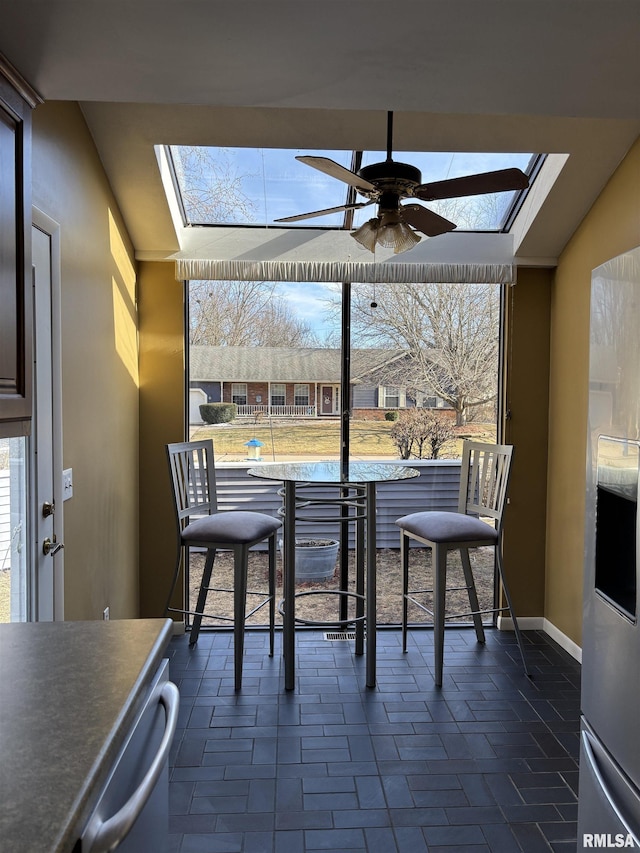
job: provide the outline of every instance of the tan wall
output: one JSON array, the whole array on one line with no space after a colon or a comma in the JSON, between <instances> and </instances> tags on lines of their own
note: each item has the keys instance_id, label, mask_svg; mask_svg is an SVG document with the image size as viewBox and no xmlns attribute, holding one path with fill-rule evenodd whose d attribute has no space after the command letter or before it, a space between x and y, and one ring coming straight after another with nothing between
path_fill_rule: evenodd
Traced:
<instances>
[{"instance_id":1,"label":"tan wall","mask_svg":"<svg viewBox=\"0 0 640 853\"><path fill-rule=\"evenodd\" d=\"M129 239L81 112L75 104L51 102L35 108L33 119L33 203L60 225L61 255L63 432L63 465L73 469L74 496L64 504L65 619L101 619L104 607L110 605L112 619L138 615L138 406L137 315L135 300L135 267Z\"/></svg>"},{"instance_id":2,"label":"tan wall","mask_svg":"<svg viewBox=\"0 0 640 853\"><path fill-rule=\"evenodd\" d=\"M588 387L588 343L591 270L607 260L640 244L640 139L616 171L561 255L556 273L551 306L551 361L548 488L547 509L547 553L545 614L551 622L577 644L581 645L585 475Z\"/></svg>"},{"instance_id":3,"label":"tan wall","mask_svg":"<svg viewBox=\"0 0 640 853\"><path fill-rule=\"evenodd\" d=\"M509 503L505 516L504 562L515 611L520 617L542 617L544 613L545 579L546 497L549 359L549 325L552 271L543 269L519 269L516 285L510 288L507 295L507 377L505 441L514 446Z\"/></svg>"},{"instance_id":4,"label":"tan wall","mask_svg":"<svg viewBox=\"0 0 640 853\"><path fill-rule=\"evenodd\" d=\"M176 555L176 532L165 447L167 443L184 440L185 428L184 393L185 384L183 285L175 280L175 267L173 263L149 263L140 263L139 288L140 354L140 615L144 617L162 616L171 581Z\"/></svg>"}]
</instances>

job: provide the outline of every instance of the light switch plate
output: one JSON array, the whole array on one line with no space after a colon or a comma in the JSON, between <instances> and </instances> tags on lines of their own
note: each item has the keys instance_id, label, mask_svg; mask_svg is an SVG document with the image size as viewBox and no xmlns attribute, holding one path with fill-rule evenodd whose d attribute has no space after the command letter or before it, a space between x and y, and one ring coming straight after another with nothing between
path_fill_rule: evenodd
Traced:
<instances>
[{"instance_id":1,"label":"light switch plate","mask_svg":"<svg viewBox=\"0 0 640 853\"><path fill-rule=\"evenodd\" d=\"M71 468L63 470L63 500L65 501L73 497L73 472Z\"/></svg>"}]
</instances>

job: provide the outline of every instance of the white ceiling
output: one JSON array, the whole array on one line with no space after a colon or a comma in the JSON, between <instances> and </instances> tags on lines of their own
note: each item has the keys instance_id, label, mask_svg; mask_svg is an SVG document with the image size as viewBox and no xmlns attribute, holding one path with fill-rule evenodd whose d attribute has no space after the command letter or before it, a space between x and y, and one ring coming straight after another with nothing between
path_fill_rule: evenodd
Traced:
<instances>
[{"instance_id":1,"label":"white ceiling","mask_svg":"<svg viewBox=\"0 0 640 853\"><path fill-rule=\"evenodd\" d=\"M79 100L140 257L163 255L180 247L161 185L153 144L194 143L232 146L379 149L384 147L386 110L395 110L395 150L543 151L570 154L553 189L516 241L519 258L552 263L640 131L640 2L634 0L315 0L0 0L0 50L46 100Z\"/></svg>"}]
</instances>

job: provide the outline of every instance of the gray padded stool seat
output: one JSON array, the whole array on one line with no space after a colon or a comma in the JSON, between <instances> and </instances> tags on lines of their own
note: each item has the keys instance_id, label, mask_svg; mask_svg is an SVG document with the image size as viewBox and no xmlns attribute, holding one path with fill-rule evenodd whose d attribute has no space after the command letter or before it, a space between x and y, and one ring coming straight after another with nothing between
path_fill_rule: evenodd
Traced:
<instances>
[{"instance_id":1,"label":"gray padded stool seat","mask_svg":"<svg viewBox=\"0 0 640 853\"><path fill-rule=\"evenodd\" d=\"M408 606L409 600L433 617L434 628L435 684L442 687L445 618L446 599L447 552L459 549L471 611L456 616L472 616L478 642L485 643L482 613L495 613L509 609L525 673L528 674L521 637L502 567L502 525L513 447L505 445L494 445L465 441L463 445L458 512L427 511L411 513L398 519L396 523L401 529L401 553L403 594L402 631L403 651L407 652ZM507 606L480 611L469 555L469 548L495 546L496 563ZM409 589L409 542L411 538L432 550L434 589ZM421 599L426 594L433 594L433 611L427 608Z\"/></svg>"},{"instance_id":2,"label":"gray padded stool seat","mask_svg":"<svg viewBox=\"0 0 640 853\"><path fill-rule=\"evenodd\" d=\"M203 441L168 444L167 450L178 530L177 557L173 581L164 612L179 612L193 616L189 645L197 644L208 592L233 592L234 617L206 614L208 618L233 622L234 640L234 684L236 691L241 688L245 622L247 617L252 615L265 605L269 604L270 655L274 654L276 549L275 533L282 526L279 520L264 513L232 510L217 512L217 505L213 441ZM206 548L207 553L195 610L177 609L170 606L188 547ZM268 592L247 590L248 550L264 540L268 540ZM234 559L234 577L232 590L209 586L217 549L233 550ZM250 612L246 613L247 596L258 596L261 600Z\"/></svg>"},{"instance_id":3,"label":"gray padded stool seat","mask_svg":"<svg viewBox=\"0 0 640 853\"><path fill-rule=\"evenodd\" d=\"M397 521L398 525L407 532L435 543L483 541L487 545L494 545L498 539L498 534L496 530L477 518L453 512L430 511L428 512L418 512L407 515Z\"/></svg>"}]
</instances>

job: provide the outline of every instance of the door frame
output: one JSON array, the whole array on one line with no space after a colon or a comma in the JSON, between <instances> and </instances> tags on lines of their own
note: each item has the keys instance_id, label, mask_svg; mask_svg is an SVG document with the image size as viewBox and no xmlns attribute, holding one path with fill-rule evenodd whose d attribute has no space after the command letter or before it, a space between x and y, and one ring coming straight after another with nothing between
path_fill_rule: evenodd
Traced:
<instances>
[{"instance_id":1,"label":"door frame","mask_svg":"<svg viewBox=\"0 0 640 853\"><path fill-rule=\"evenodd\" d=\"M55 505L54 524L54 531L58 541L63 542L64 523L63 454L62 425L62 333L60 225L45 213L34 206L32 210L32 225L50 237L51 256L50 261L51 289L51 378L52 412L51 434L52 442L53 500ZM55 556L52 611L53 621L64 620L64 549ZM35 505L37 468L37 461L35 457L35 448L31 442L30 454L32 512L39 512L41 508ZM32 618L37 619L41 610L37 596L36 577L32 581L32 599L31 606ZM34 550L34 568L40 556ZM32 537L35 537L35 524L33 526ZM37 413L34 409L33 415L36 419Z\"/></svg>"}]
</instances>

